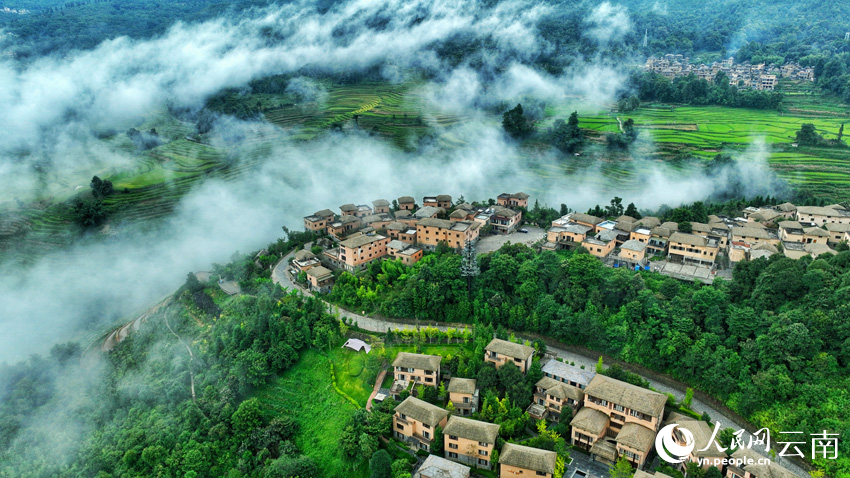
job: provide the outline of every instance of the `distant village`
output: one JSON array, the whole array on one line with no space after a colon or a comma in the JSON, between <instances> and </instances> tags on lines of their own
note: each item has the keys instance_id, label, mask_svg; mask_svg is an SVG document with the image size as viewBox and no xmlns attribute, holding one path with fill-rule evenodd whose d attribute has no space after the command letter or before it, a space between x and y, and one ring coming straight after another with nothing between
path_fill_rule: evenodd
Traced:
<instances>
[{"instance_id":1,"label":"distant village","mask_svg":"<svg viewBox=\"0 0 850 478\"><path fill-rule=\"evenodd\" d=\"M553 221L538 245L544 251L572 250L582 247L609 266L649 270L685 280L713 281L718 272L728 272L728 267L738 262L779 254L795 259L836 253L834 247L850 239L850 210L839 204L824 206L796 206L790 203L746 208L741 217L709 216L708 223L688 223L662 222L659 218L650 216L638 218L623 215L611 220L577 212L570 213ZM297 251L290 269L293 276L304 272L312 290L326 292L333 287L333 270L356 272L383 258L397 259L409 266L419 261L426 250L434 250L441 244L456 250L477 242L482 234L513 234L523 231L523 211L528 208L529 194L520 193L501 193L491 205L475 206L466 202L453 203L450 195L425 196L420 206L412 196L401 196L391 203L383 198L370 204L343 204L338 214L326 208L303 218L306 230L326 235L321 253L317 255L307 250Z\"/></svg>"},{"instance_id":2,"label":"distant village","mask_svg":"<svg viewBox=\"0 0 850 478\"><path fill-rule=\"evenodd\" d=\"M779 77L796 80L814 81L814 68L803 67L796 63L788 63L783 66L759 64L754 65L747 62L735 64L734 57L710 64L691 64L688 57L678 54L667 54L662 57L649 57L643 67L644 70L660 74L670 79L686 76L693 74L698 78L712 82L719 72L726 73L731 86L761 90L774 90Z\"/></svg>"}]
</instances>

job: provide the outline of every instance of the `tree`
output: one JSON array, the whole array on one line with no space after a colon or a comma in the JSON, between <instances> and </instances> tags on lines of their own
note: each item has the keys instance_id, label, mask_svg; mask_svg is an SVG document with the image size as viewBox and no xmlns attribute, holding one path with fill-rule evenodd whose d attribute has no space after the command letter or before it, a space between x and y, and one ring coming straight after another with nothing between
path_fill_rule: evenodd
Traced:
<instances>
[{"instance_id":1,"label":"tree","mask_svg":"<svg viewBox=\"0 0 850 478\"><path fill-rule=\"evenodd\" d=\"M434 430L434 434L433 439L431 443L431 453L434 454L442 455L444 447L444 440L443 427L437 426Z\"/></svg>"},{"instance_id":2,"label":"tree","mask_svg":"<svg viewBox=\"0 0 850 478\"><path fill-rule=\"evenodd\" d=\"M638 212L637 208L634 203L629 203L624 213L626 215L632 217L636 219L641 219L642 215Z\"/></svg>"},{"instance_id":3,"label":"tree","mask_svg":"<svg viewBox=\"0 0 850 478\"><path fill-rule=\"evenodd\" d=\"M688 387L686 391L685 397L683 403L687 408L691 408L692 403L694 394L694 390L692 388Z\"/></svg>"},{"instance_id":4,"label":"tree","mask_svg":"<svg viewBox=\"0 0 850 478\"><path fill-rule=\"evenodd\" d=\"M819 134L816 131L815 125L811 123L803 123L800 130L796 132L796 140L800 145L809 146L821 146L824 142L824 138Z\"/></svg>"},{"instance_id":5,"label":"tree","mask_svg":"<svg viewBox=\"0 0 850 478\"><path fill-rule=\"evenodd\" d=\"M722 474L720 470L716 467L714 466L710 466L705 472L703 476L703 478L722 478Z\"/></svg>"},{"instance_id":6,"label":"tree","mask_svg":"<svg viewBox=\"0 0 850 478\"><path fill-rule=\"evenodd\" d=\"M605 369L603 365L603 358L604 357L600 356L597 363L596 368L596 373L601 374L603 374Z\"/></svg>"},{"instance_id":7,"label":"tree","mask_svg":"<svg viewBox=\"0 0 850 478\"><path fill-rule=\"evenodd\" d=\"M197 278L195 274L191 272L187 274L187 279L184 285L185 289L191 293L194 293L203 290L204 286Z\"/></svg>"},{"instance_id":8,"label":"tree","mask_svg":"<svg viewBox=\"0 0 850 478\"><path fill-rule=\"evenodd\" d=\"M571 153L575 152L583 143L584 138L581 130L578 125L579 123L577 113L573 112L570 116L567 122L559 119L554 122L553 126L549 132L549 142L562 152Z\"/></svg>"},{"instance_id":9,"label":"tree","mask_svg":"<svg viewBox=\"0 0 850 478\"><path fill-rule=\"evenodd\" d=\"M688 233L692 233L693 229L691 222L687 221L683 221L678 224L678 230L679 232Z\"/></svg>"},{"instance_id":10,"label":"tree","mask_svg":"<svg viewBox=\"0 0 850 478\"><path fill-rule=\"evenodd\" d=\"M483 365L479 371L477 377L477 381L478 387L482 390L492 389L496 387L498 383L498 378L496 368L489 362Z\"/></svg>"},{"instance_id":11,"label":"tree","mask_svg":"<svg viewBox=\"0 0 850 478\"><path fill-rule=\"evenodd\" d=\"M524 115L522 105L517 103L517 106L510 110L506 111L503 115L503 128L511 137L518 138L528 137L533 130L533 126Z\"/></svg>"},{"instance_id":12,"label":"tree","mask_svg":"<svg viewBox=\"0 0 850 478\"><path fill-rule=\"evenodd\" d=\"M114 188L112 183L108 180L102 180L98 176L94 176L91 181L90 186L92 190L93 196L96 198L102 198L110 195L114 193Z\"/></svg>"},{"instance_id":13,"label":"tree","mask_svg":"<svg viewBox=\"0 0 850 478\"><path fill-rule=\"evenodd\" d=\"M462 252L462 258L460 271L460 275L466 278L469 294L472 290L472 285L474 278L480 275L480 269L476 255L475 247L471 241L467 241Z\"/></svg>"},{"instance_id":14,"label":"tree","mask_svg":"<svg viewBox=\"0 0 850 478\"><path fill-rule=\"evenodd\" d=\"M374 453L371 458L369 463L370 471L370 478L392 478L392 461L389 453L385 450L381 449Z\"/></svg>"},{"instance_id":15,"label":"tree","mask_svg":"<svg viewBox=\"0 0 850 478\"><path fill-rule=\"evenodd\" d=\"M392 472L392 478L410 478L411 474L411 468L410 463L402 459L398 459L393 461L391 466Z\"/></svg>"},{"instance_id":16,"label":"tree","mask_svg":"<svg viewBox=\"0 0 850 478\"><path fill-rule=\"evenodd\" d=\"M610 478L632 478L634 475L634 471L630 463L626 459L625 457L621 457L615 464L615 465L611 467Z\"/></svg>"}]
</instances>

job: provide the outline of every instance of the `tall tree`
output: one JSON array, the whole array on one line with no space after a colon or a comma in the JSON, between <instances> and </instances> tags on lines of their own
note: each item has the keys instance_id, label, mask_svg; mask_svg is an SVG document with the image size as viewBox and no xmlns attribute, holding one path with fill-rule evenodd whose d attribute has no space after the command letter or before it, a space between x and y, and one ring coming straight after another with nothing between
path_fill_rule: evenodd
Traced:
<instances>
[{"instance_id":1,"label":"tall tree","mask_svg":"<svg viewBox=\"0 0 850 478\"><path fill-rule=\"evenodd\" d=\"M522 138L530 135L533 130L533 127L529 120L525 117L521 104L517 104L517 106L510 110L506 111L503 115L503 128L511 137L518 138Z\"/></svg>"}]
</instances>

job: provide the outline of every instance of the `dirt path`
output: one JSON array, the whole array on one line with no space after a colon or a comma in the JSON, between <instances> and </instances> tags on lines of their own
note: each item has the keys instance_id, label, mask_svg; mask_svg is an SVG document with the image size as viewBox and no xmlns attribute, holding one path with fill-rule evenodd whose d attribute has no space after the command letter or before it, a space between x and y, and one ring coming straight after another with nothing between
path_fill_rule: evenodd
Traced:
<instances>
[{"instance_id":1,"label":"dirt path","mask_svg":"<svg viewBox=\"0 0 850 478\"><path fill-rule=\"evenodd\" d=\"M379 373L372 391L366 405L366 410L371 410L373 397L375 397L379 390L387 373L386 369Z\"/></svg>"}]
</instances>

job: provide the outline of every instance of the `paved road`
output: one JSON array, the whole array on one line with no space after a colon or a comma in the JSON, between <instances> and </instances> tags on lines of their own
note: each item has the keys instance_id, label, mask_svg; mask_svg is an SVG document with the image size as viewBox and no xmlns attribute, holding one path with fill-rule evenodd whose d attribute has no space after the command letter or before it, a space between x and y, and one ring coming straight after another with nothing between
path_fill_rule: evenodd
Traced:
<instances>
[{"instance_id":1,"label":"paved road","mask_svg":"<svg viewBox=\"0 0 850 478\"><path fill-rule=\"evenodd\" d=\"M332 311L343 317L352 319L362 329L374 332L384 333L391 329L396 330L414 329L416 325L370 317L345 310L330 304ZM699 413L707 412L714 421L719 421L722 428L730 427L736 430L743 429L743 424L739 423L707 404L694 397L691 408ZM594 370L598 359L588 357L556 347L548 346L547 350L568 362L574 362L577 367L584 365L586 370ZM289 279L289 275L285 271L290 253L282 259L273 269L272 278L274 282L290 289L299 290L306 295L313 295L303 289L294 285ZM654 389L662 393L669 393L675 396L678 400L682 400L685 394L684 390L671 387L648 377L644 377ZM800 468L786 459L778 457L775 460L798 476L810 476ZM449 326L436 324L437 328L442 331L446 330ZM745 433L745 440L749 440L750 434ZM755 450L766 456L762 450ZM436 325L424 323L420 325Z\"/></svg>"}]
</instances>

